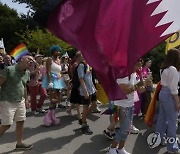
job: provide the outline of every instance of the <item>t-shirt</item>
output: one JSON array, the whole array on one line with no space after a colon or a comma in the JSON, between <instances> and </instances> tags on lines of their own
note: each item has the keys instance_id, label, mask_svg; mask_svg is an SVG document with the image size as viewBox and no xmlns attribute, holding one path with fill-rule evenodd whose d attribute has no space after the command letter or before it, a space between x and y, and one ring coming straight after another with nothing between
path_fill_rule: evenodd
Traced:
<instances>
[{"instance_id":1,"label":"t-shirt","mask_svg":"<svg viewBox=\"0 0 180 154\"><path fill-rule=\"evenodd\" d=\"M127 97L127 99L119 100L114 101L114 105L125 107L130 107L134 105L135 99L135 92L133 92L131 93L126 95ZM130 76L130 77L121 78L117 79L117 83L120 84L126 84L133 85L137 84L140 80L139 76L135 73L132 73Z\"/></svg>"},{"instance_id":2,"label":"t-shirt","mask_svg":"<svg viewBox=\"0 0 180 154\"><path fill-rule=\"evenodd\" d=\"M10 66L4 69L0 74L0 76L6 79L6 80L1 87L0 100L1 101L15 102L19 102L23 100L24 98L24 88L26 84L30 77L30 72L28 70L24 71L19 70L19 64L15 64L17 65Z\"/></svg>"},{"instance_id":3,"label":"t-shirt","mask_svg":"<svg viewBox=\"0 0 180 154\"><path fill-rule=\"evenodd\" d=\"M84 64L80 63L77 69L78 74L79 78L83 78L88 92L90 95L94 93L95 93L95 91L92 80L92 76L91 71L89 71L90 66L88 64L87 66L86 70L87 68L86 74L84 71L84 66L85 68ZM84 92L81 85L80 86L80 95L83 96L84 96Z\"/></svg>"},{"instance_id":4,"label":"t-shirt","mask_svg":"<svg viewBox=\"0 0 180 154\"><path fill-rule=\"evenodd\" d=\"M173 94L178 94L178 86L179 78L179 74L177 70L174 66L170 66L170 67L163 70L163 73L162 70L160 70L160 74L162 72L161 77L161 81L160 81L162 86L167 87L170 89L172 95Z\"/></svg>"}]
</instances>

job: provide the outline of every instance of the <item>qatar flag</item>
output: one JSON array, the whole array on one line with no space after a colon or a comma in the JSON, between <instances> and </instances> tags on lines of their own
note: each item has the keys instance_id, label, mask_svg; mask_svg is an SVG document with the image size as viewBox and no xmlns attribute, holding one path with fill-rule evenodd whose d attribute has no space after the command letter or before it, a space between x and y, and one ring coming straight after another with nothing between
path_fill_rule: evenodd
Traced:
<instances>
[{"instance_id":1,"label":"qatar flag","mask_svg":"<svg viewBox=\"0 0 180 154\"><path fill-rule=\"evenodd\" d=\"M47 28L55 35L65 41L77 48L82 52L87 62L95 69L96 73L110 100L122 99L124 95L116 82L116 78L128 76L133 71L133 67L137 60L176 31L180 30L180 16L179 18L180 10L179 8L180 4L180 0L53 0L48 3L55 2L57 3L49 13L46 23Z\"/></svg>"}]
</instances>

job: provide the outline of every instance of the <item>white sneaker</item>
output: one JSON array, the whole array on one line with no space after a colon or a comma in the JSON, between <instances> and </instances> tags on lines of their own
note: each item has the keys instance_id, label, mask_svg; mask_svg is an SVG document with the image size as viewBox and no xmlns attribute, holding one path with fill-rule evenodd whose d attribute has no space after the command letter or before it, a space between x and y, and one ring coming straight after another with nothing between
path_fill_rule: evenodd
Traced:
<instances>
[{"instance_id":1,"label":"white sneaker","mask_svg":"<svg viewBox=\"0 0 180 154\"><path fill-rule=\"evenodd\" d=\"M138 129L133 125L131 125L130 132L132 134L138 134L139 133L139 129Z\"/></svg>"},{"instance_id":2,"label":"white sneaker","mask_svg":"<svg viewBox=\"0 0 180 154\"><path fill-rule=\"evenodd\" d=\"M109 154L119 154L117 148L112 148L110 147L108 152L106 153Z\"/></svg>"},{"instance_id":3,"label":"white sneaker","mask_svg":"<svg viewBox=\"0 0 180 154\"><path fill-rule=\"evenodd\" d=\"M127 152L124 147L122 149L118 149L118 154L131 154Z\"/></svg>"},{"instance_id":4,"label":"white sneaker","mask_svg":"<svg viewBox=\"0 0 180 154\"><path fill-rule=\"evenodd\" d=\"M32 112L34 115L38 115L40 113L36 111L32 111Z\"/></svg>"}]
</instances>

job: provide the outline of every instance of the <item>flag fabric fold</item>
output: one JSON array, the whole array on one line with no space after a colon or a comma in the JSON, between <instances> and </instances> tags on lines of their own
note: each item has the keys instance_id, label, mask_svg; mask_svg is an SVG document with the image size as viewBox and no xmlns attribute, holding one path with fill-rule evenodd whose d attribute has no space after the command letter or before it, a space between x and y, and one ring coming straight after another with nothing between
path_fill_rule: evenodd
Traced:
<instances>
[{"instance_id":1,"label":"flag fabric fold","mask_svg":"<svg viewBox=\"0 0 180 154\"><path fill-rule=\"evenodd\" d=\"M168 9L172 8L176 9L176 14L180 13L180 11L177 7L178 0L174 0L171 5L167 5L168 1L162 0L157 1L139 0L65 0L59 1L58 5L52 10L48 16L47 27L52 33L80 50L89 64L94 68L99 79L110 100L115 100L125 98L125 97L115 80L120 77L124 77L132 73L134 65L137 61L141 57L157 45L169 37L174 32L180 29L180 25L176 26L176 22L168 19L166 23L162 23L162 19L167 18ZM174 28L170 28L172 24Z\"/></svg>"}]
</instances>

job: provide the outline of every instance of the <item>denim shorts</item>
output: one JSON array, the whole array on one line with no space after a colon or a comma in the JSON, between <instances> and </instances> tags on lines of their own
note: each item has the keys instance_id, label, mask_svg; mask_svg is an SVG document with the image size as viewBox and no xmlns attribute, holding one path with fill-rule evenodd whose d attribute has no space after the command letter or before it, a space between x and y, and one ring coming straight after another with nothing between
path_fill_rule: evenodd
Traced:
<instances>
[{"instance_id":1,"label":"denim shorts","mask_svg":"<svg viewBox=\"0 0 180 154\"><path fill-rule=\"evenodd\" d=\"M130 128L133 116L134 110L134 106L130 107L120 107L120 111L119 116L120 127L116 133L115 137L115 141L118 142L122 141L126 141L127 138L130 131Z\"/></svg>"}]
</instances>

